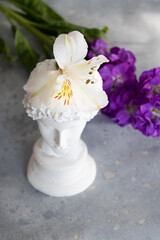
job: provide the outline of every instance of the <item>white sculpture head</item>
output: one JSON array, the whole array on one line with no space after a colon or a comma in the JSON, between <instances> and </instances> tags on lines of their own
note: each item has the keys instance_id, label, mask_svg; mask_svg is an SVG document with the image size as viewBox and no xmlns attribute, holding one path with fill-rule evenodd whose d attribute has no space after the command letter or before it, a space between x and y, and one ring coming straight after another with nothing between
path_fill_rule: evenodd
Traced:
<instances>
[{"instance_id":1,"label":"white sculpture head","mask_svg":"<svg viewBox=\"0 0 160 240\"><path fill-rule=\"evenodd\" d=\"M47 153L52 155L62 156L75 150L75 148L79 147L81 134L86 124L86 121L82 120L69 121L65 122L58 122L53 119L49 120L50 119L40 119L42 120L38 120L38 123L41 134L43 138L43 144L42 149Z\"/></svg>"}]
</instances>

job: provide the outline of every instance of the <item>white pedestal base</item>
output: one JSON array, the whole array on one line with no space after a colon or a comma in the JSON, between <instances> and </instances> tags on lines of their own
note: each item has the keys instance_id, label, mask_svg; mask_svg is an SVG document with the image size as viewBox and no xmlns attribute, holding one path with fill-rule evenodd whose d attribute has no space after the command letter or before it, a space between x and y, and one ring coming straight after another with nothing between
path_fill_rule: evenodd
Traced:
<instances>
[{"instance_id":1,"label":"white pedestal base","mask_svg":"<svg viewBox=\"0 0 160 240\"><path fill-rule=\"evenodd\" d=\"M27 176L28 180L33 187L42 192L48 195L57 197L70 196L77 194L82 192L90 186L94 180L96 175L96 166L94 161L88 154L87 148L84 142L81 141L82 146L81 151L77 159L72 160L68 160L62 159L47 155L41 150L41 143L42 139L40 139L34 144L33 154L30 159L27 172Z\"/></svg>"}]
</instances>

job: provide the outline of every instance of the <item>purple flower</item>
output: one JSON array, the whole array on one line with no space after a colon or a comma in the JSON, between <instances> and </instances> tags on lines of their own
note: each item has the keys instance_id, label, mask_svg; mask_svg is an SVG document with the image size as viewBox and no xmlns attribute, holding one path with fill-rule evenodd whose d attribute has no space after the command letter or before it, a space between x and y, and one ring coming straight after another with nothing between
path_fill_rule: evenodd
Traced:
<instances>
[{"instance_id":1,"label":"purple flower","mask_svg":"<svg viewBox=\"0 0 160 240\"><path fill-rule=\"evenodd\" d=\"M111 47L110 54L109 53L108 58L111 62L116 64L119 63L126 62L131 66L133 67L135 63L136 59L134 55L131 51L127 51L126 49L117 47L113 47L112 49ZM135 71L135 66L134 69Z\"/></svg>"},{"instance_id":2,"label":"purple flower","mask_svg":"<svg viewBox=\"0 0 160 240\"><path fill-rule=\"evenodd\" d=\"M136 77L133 70L132 66L130 66L128 62L125 62L117 64L113 64L109 62L110 63L105 64L100 68L99 72L103 80L103 88L106 92L107 94L114 90L115 89L122 87L124 83L136 84L137 82Z\"/></svg>"},{"instance_id":3,"label":"purple flower","mask_svg":"<svg viewBox=\"0 0 160 240\"><path fill-rule=\"evenodd\" d=\"M137 82L134 84L127 84L127 83L120 88L118 88L114 91L111 91L108 95L109 100L109 104L104 108L102 109L102 113L108 115L113 121L121 126L124 126L130 123L131 121L133 111L135 111L137 102L136 103L137 89Z\"/></svg>"},{"instance_id":4,"label":"purple flower","mask_svg":"<svg viewBox=\"0 0 160 240\"><path fill-rule=\"evenodd\" d=\"M149 103L141 104L138 109L138 110L133 113L132 118L132 126L140 131L146 136L159 137L160 135L160 95L156 95L158 96L152 98L152 99Z\"/></svg>"},{"instance_id":5,"label":"purple flower","mask_svg":"<svg viewBox=\"0 0 160 240\"><path fill-rule=\"evenodd\" d=\"M151 103L153 107L154 108L158 110L156 111L160 111L160 95L155 96L157 97L152 98ZM156 115L160 117L160 114Z\"/></svg>"},{"instance_id":6,"label":"purple flower","mask_svg":"<svg viewBox=\"0 0 160 240\"><path fill-rule=\"evenodd\" d=\"M93 40L91 44L89 46L87 57L89 59L93 58L94 57L102 54L102 55L106 56L107 55L107 51L106 53L108 46L108 44L102 39L96 39L94 40Z\"/></svg>"},{"instance_id":7,"label":"purple flower","mask_svg":"<svg viewBox=\"0 0 160 240\"><path fill-rule=\"evenodd\" d=\"M158 95L159 93L160 95L160 68L158 67L159 68L155 68L148 71L143 72L140 76L139 81L138 98L140 103L142 104L150 101L153 97Z\"/></svg>"},{"instance_id":8,"label":"purple flower","mask_svg":"<svg viewBox=\"0 0 160 240\"><path fill-rule=\"evenodd\" d=\"M123 86L123 84L127 83L136 84L137 80L136 81L135 69L136 71L135 64L135 57L132 52L128 51L123 48L121 49L117 47L113 47L113 49L112 47L109 54L108 52L107 58L110 60L109 63L103 64L101 68L100 67L99 72L103 80L103 87L107 94L108 94L115 89L119 88Z\"/></svg>"},{"instance_id":9,"label":"purple flower","mask_svg":"<svg viewBox=\"0 0 160 240\"><path fill-rule=\"evenodd\" d=\"M137 82L135 72L135 58L133 54L129 51L115 47L113 47L107 57L110 61L102 66L99 71L100 74L103 80L103 88L108 95L109 103L103 110L102 108L102 113L108 115L113 121L121 126L125 126L131 122L132 112L135 111L136 106L137 88Z\"/></svg>"}]
</instances>

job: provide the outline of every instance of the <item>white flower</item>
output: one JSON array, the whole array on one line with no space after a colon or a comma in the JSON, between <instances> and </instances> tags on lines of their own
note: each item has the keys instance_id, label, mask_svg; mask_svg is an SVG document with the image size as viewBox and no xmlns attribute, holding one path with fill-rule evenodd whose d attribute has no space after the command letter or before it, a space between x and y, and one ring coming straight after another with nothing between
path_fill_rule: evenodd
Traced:
<instances>
[{"instance_id":1,"label":"white flower","mask_svg":"<svg viewBox=\"0 0 160 240\"><path fill-rule=\"evenodd\" d=\"M46 60L40 63L38 63L36 67L32 72L27 83L24 88L28 95L30 104L35 108L49 108L53 115L59 114L63 113L67 111L76 112L81 112L94 111L102 108L107 105L108 101L107 95L102 89L102 80L97 70L101 64L108 61L106 57L102 55L93 58L87 61L84 59L87 53L88 47L86 42L82 34L78 31L74 31L67 34L60 34L55 41L53 49L55 59L50 60Z\"/></svg>"}]
</instances>

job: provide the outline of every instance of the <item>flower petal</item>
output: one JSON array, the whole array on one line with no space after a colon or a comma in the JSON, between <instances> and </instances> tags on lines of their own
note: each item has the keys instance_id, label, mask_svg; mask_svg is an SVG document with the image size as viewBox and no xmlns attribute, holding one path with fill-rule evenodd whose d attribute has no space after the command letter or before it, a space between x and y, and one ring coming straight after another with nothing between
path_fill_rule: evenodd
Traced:
<instances>
[{"instance_id":1,"label":"flower petal","mask_svg":"<svg viewBox=\"0 0 160 240\"><path fill-rule=\"evenodd\" d=\"M42 90L38 92L30 98L30 102L32 106L32 107L37 108L44 108L48 106L49 106L50 103L52 99L52 97L54 93L54 82L52 81L48 83Z\"/></svg>"},{"instance_id":2,"label":"flower petal","mask_svg":"<svg viewBox=\"0 0 160 240\"><path fill-rule=\"evenodd\" d=\"M77 113L79 110L80 112L87 111L93 111L98 110L104 107L108 104L108 99L106 94L102 89L102 80L98 72L96 72L95 75L96 75L95 77L97 80L97 82L93 84L87 84L87 85L83 82L82 81L78 81L72 80L73 98L73 102L74 102L77 109Z\"/></svg>"},{"instance_id":3,"label":"flower petal","mask_svg":"<svg viewBox=\"0 0 160 240\"><path fill-rule=\"evenodd\" d=\"M87 61L87 62L89 66L92 71L98 70L98 69L102 63L109 62L109 60L103 55L98 55L97 57L93 57L93 58Z\"/></svg>"},{"instance_id":4,"label":"flower petal","mask_svg":"<svg viewBox=\"0 0 160 240\"><path fill-rule=\"evenodd\" d=\"M24 85L23 89L30 95L31 95L37 92L45 86L50 80L54 79L58 76L59 72L56 68L55 60L45 60L45 61L38 63L36 67L31 73L28 81L26 85Z\"/></svg>"},{"instance_id":5,"label":"flower petal","mask_svg":"<svg viewBox=\"0 0 160 240\"><path fill-rule=\"evenodd\" d=\"M74 31L67 34L62 34L57 37L54 44L53 49L54 55L57 62L60 68L63 69L67 66L78 62L82 60L86 56L88 48L88 46L85 40L83 35L79 32L78 31Z\"/></svg>"},{"instance_id":6,"label":"flower petal","mask_svg":"<svg viewBox=\"0 0 160 240\"><path fill-rule=\"evenodd\" d=\"M100 55L96 57L95 57L88 61L84 60L80 62L70 66L69 70L70 74L73 79L79 79L84 82L88 84L90 82L95 82L96 80L94 73L95 73L102 63L107 62L108 62L108 60L105 56L101 55Z\"/></svg>"},{"instance_id":7,"label":"flower petal","mask_svg":"<svg viewBox=\"0 0 160 240\"><path fill-rule=\"evenodd\" d=\"M42 62L38 64L37 64L36 68L33 70L27 83L24 87L24 89L27 93L29 97L29 100L32 106L36 108L39 108L48 106L50 103L52 96L56 90L57 83L56 80L60 72L59 70L56 70L55 60L46 60Z\"/></svg>"}]
</instances>

